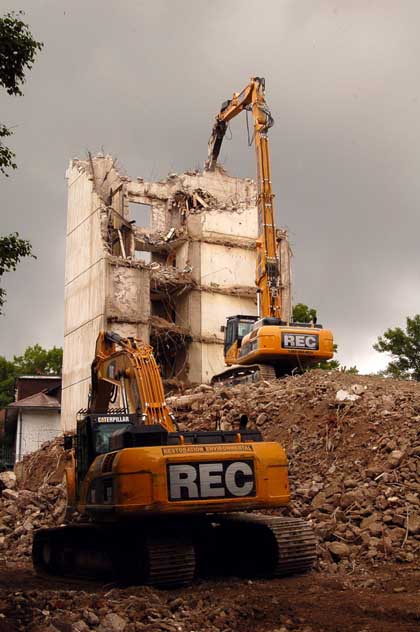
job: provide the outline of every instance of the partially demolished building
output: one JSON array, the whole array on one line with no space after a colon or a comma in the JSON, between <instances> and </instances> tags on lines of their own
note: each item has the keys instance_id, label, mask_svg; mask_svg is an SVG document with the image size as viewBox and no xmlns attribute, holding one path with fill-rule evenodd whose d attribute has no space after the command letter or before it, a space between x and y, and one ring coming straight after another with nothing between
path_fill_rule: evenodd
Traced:
<instances>
[{"instance_id":1,"label":"partially demolished building","mask_svg":"<svg viewBox=\"0 0 420 632\"><path fill-rule=\"evenodd\" d=\"M213 172L188 171L182 174L170 174L164 181L146 182L140 178L133 180L121 175L111 157L100 155L86 160L72 160L67 172L68 194L65 281L65 328L63 373L62 418L65 431L74 428L76 412L87 404L90 379L90 367L94 354L96 337L100 329L112 329L124 336L141 337L153 346L164 380L179 380L192 383L208 382L214 374L223 369L223 326L228 315L256 313L255 262L255 243L258 233L256 186L252 180L232 177L219 168ZM286 231L277 230L281 266L282 318L289 321L291 305L290 274L290 254Z\"/></svg>"}]
</instances>

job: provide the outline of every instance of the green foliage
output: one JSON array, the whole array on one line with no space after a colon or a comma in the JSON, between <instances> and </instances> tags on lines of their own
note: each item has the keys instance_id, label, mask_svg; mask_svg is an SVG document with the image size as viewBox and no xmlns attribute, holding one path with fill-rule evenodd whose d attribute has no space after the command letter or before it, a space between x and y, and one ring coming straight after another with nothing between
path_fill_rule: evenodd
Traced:
<instances>
[{"instance_id":1,"label":"green foliage","mask_svg":"<svg viewBox=\"0 0 420 632\"><path fill-rule=\"evenodd\" d=\"M331 359L333 360L323 361L318 363L310 368L315 369L330 370L337 371L354 373L358 373L357 367L350 367L348 370L346 366L341 366L339 360ZM337 354L337 346L335 343L333 347L333 352Z\"/></svg>"},{"instance_id":2,"label":"green foliage","mask_svg":"<svg viewBox=\"0 0 420 632\"><path fill-rule=\"evenodd\" d=\"M32 68L37 52L42 49L43 44L34 40L28 26L20 19L24 12L10 12L0 18L0 86L4 88L9 95L16 96L22 96L22 86L25 80L25 73ZM15 169L14 153L0 141L0 172L7 176L7 169ZM0 123L0 139L11 135L12 131Z\"/></svg>"},{"instance_id":3,"label":"green foliage","mask_svg":"<svg viewBox=\"0 0 420 632\"><path fill-rule=\"evenodd\" d=\"M49 350L44 349L38 344L27 348L22 356L14 356L13 361L8 360L0 355L0 408L7 406L14 400L14 386L16 377L23 375L60 375L62 368L62 357L63 353L61 348L54 347Z\"/></svg>"},{"instance_id":4,"label":"green foliage","mask_svg":"<svg viewBox=\"0 0 420 632\"><path fill-rule=\"evenodd\" d=\"M306 304L299 303L293 306L292 315L293 322L302 323L309 323L313 321L317 316L317 311L313 308L309 308Z\"/></svg>"},{"instance_id":5,"label":"green foliage","mask_svg":"<svg viewBox=\"0 0 420 632\"><path fill-rule=\"evenodd\" d=\"M337 360L331 359L333 360L323 361L318 363L314 366L312 368L320 369L325 370L340 370L340 362ZM334 349L334 353L336 349L336 344Z\"/></svg>"},{"instance_id":6,"label":"green foliage","mask_svg":"<svg viewBox=\"0 0 420 632\"><path fill-rule=\"evenodd\" d=\"M54 347L47 351L38 344L36 344L27 348L22 356L14 356L14 363L19 375L28 374L32 375L41 374L50 374L57 375L61 374L62 362L62 357L63 353L61 348Z\"/></svg>"},{"instance_id":7,"label":"green foliage","mask_svg":"<svg viewBox=\"0 0 420 632\"><path fill-rule=\"evenodd\" d=\"M0 408L3 408L9 404L14 400L14 383L16 375L16 370L14 365L1 355L0 357Z\"/></svg>"},{"instance_id":8,"label":"green foliage","mask_svg":"<svg viewBox=\"0 0 420 632\"><path fill-rule=\"evenodd\" d=\"M32 253L32 247L29 241L20 239L18 233L14 233L0 238L0 279L5 272L14 271L17 265L22 258L29 256L36 258ZM6 293L5 290L0 288L0 316L3 312L3 307L5 300Z\"/></svg>"},{"instance_id":9,"label":"green foliage","mask_svg":"<svg viewBox=\"0 0 420 632\"><path fill-rule=\"evenodd\" d=\"M379 336L377 342L372 346L375 350L381 353L390 353L392 358L382 375L398 379L413 380L420 381L420 313L411 318L407 316L406 321L406 327L405 331L399 327L387 329L382 336Z\"/></svg>"},{"instance_id":10,"label":"green foliage","mask_svg":"<svg viewBox=\"0 0 420 632\"><path fill-rule=\"evenodd\" d=\"M358 371L357 366L353 366L348 368L345 366L341 366L340 369L341 372L343 372L351 374L355 374L355 375L359 374L359 369Z\"/></svg>"},{"instance_id":11,"label":"green foliage","mask_svg":"<svg viewBox=\"0 0 420 632\"><path fill-rule=\"evenodd\" d=\"M316 322L317 314L317 310L314 308L309 308L306 304L298 303L293 307L292 314L293 322L306 323ZM355 374L358 374L358 370L356 366L350 367L342 366L338 360L332 359L332 360L320 362L313 366L309 370L313 369L332 370ZM334 343L334 353L337 353L337 345Z\"/></svg>"},{"instance_id":12,"label":"green foliage","mask_svg":"<svg viewBox=\"0 0 420 632\"><path fill-rule=\"evenodd\" d=\"M22 95L21 85L25 82L25 72L31 69L37 52L42 49L43 44L34 40L28 26L19 18L23 15L23 11L6 13L0 20L0 85L4 87L9 95Z\"/></svg>"},{"instance_id":13,"label":"green foliage","mask_svg":"<svg viewBox=\"0 0 420 632\"><path fill-rule=\"evenodd\" d=\"M15 169L18 167L14 161L15 155L13 151L2 143L1 139L0 141L0 170L7 178L8 176L6 169L10 168ZM4 125L0 124L0 139L8 136L12 136L12 132Z\"/></svg>"}]
</instances>

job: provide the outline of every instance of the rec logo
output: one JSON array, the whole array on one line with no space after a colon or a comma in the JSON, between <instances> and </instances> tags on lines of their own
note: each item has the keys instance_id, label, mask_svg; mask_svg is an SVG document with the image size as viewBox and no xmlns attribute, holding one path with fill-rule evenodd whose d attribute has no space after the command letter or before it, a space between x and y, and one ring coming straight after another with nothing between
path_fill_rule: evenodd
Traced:
<instances>
[{"instance_id":1,"label":"rec logo","mask_svg":"<svg viewBox=\"0 0 420 632\"><path fill-rule=\"evenodd\" d=\"M201 463L183 463L167 465L168 485L168 495L170 501L192 500L199 499L234 498L256 496L254 465L252 459L243 461L216 461Z\"/></svg>"},{"instance_id":2,"label":"rec logo","mask_svg":"<svg viewBox=\"0 0 420 632\"><path fill-rule=\"evenodd\" d=\"M318 335L306 334L282 333L282 347L286 349L296 349L319 350L319 339Z\"/></svg>"}]
</instances>

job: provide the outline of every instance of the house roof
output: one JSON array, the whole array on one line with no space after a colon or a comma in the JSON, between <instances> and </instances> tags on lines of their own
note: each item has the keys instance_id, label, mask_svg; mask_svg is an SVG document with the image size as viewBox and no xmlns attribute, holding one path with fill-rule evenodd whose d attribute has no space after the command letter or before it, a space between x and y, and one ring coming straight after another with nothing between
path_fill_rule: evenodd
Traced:
<instances>
[{"instance_id":1,"label":"house roof","mask_svg":"<svg viewBox=\"0 0 420 632\"><path fill-rule=\"evenodd\" d=\"M30 408L34 408L51 409L60 410L60 403L57 398L49 394L47 388L46 390L27 397L19 400L10 404L7 408L10 409Z\"/></svg>"}]
</instances>

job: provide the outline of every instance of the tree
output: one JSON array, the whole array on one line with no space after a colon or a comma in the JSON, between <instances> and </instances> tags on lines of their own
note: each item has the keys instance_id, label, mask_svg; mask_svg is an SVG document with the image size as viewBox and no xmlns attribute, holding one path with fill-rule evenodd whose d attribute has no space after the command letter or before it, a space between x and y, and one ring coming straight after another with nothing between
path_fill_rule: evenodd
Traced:
<instances>
[{"instance_id":1,"label":"tree","mask_svg":"<svg viewBox=\"0 0 420 632\"><path fill-rule=\"evenodd\" d=\"M24 12L9 12L0 18L0 86L4 88L10 96L23 96L22 86L25 81L25 73L32 68L37 53L44 45L34 39L28 26L20 18ZM19 238L19 234L15 233L8 236L0 237L0 277L7 271L15 270L20 259L32 254L30 242ZM8 127L0 123L0 172L8 177L7 169L15 169L17 165L14 161L15 155L12 150L4 145L1 139L11 136L12 132ZM5 301L5 290L0 288L0 315Z\"/></svg>"},{"instance_id":2,"label":"tree","mask_svg":"<svg viewBox=\"0 0 420 632\"><path fill-rule=\"evenodd\" d=\"M292 314L293 322L304 323L316 322L317 314L317 310L314 308L309 308L306 304L299 303L293 306Z\"/></svg>"},{"instance_id":3,"label":"tree","mask_svg":"<svg viewBox=\"0 0 420 632\"><path fill-rule=\"evenodd\" d=\"M309 308L306 304L299 303L293 306L292 313L293 322L304 323L316 323L317 317L317 310L314 308ZM332 359L332 360L320 362L310 368L314 369L333 370L338 370L349 373L357 374L358 370L356 366L350 367L349 368L342 366L338 360ZM335 343L332 351L337 352L337 346Z\"/></svg>"},{"instance_id":4,"label":"tree","mask_svg":"<svg viewBox=\"0 0 420 632\"><path fill-rule=\"evenodd\" d=\"M379 336L377 342L372 346L375 350L381 353L387 353L391 354L391 360L385 370L381 374L398 379L415 380L420 382L420 313L410 318L406 317L406 327L405 331L399 327L387 329L382 336Z\"/></svg>"},{"instance_id":5,"label":"tree","mask_svg":"<svg viewBox=\"0 0 420 632\"><path fill-rule=\"evenodd\" d=\"M14 389L15 379L21 375L61 375L63 350L57 347L46 350L38 344L36 344L27 348L22 356L14 356L13 361L8 360L0 355L0 408L3 408L11 403L14 399Z\"/></svg>"},{"instance_id":6,"label":"tree","mask_svg":"<svg viewBox=\"0 0 420 632\"><path fill-rule=\"evenodd\" d=\"M28 26L20 18L24 12L10 12L0 18L0 84L10 96L23 96L22 86L25 81L25 73L32 68L37 53L44 45L34 39ZM16 165L14 161L15 156L13 152L0 141L0 171L7 176L7 168L15 169ZM0 139L10 136L12 134L11 129L0 123Z\"/></svg>"},{"instance_id":7,"label":"tree","mask_svg":"<svg viewBox=\"0 0 420 632\"><path fill-rule=\"evenodd\" d=\"M12 362L10 362L0 355L0 409L5 407L11 403L14 399L14 385L16 374L16 370Z\"/></svg>"},{"instance_id":8,"label":"tree","mask_svg":"<svg viewBox=\"0 0 420 632\"><path fill-rule=\"evenodd\" d=\"M27 348L22 356L14 356L13 362L19 375L28 374L34 375L39 374L46 375L44 374L60 375L62 367L62 359L63 353L61 348L54 347L49 350L43 348L38 344L36 344Z\"/></svg>"},{"instance_id":9,"label":"tree","mask_svg":"<svg viewBox=\"0 0 420 632\"><path fill-rule=\"evenodd\" d=\"M0 279L5 272L14 271L17 265L22 258L29 256L36 258L32 253L32 247L29 241L21 239L17 233L13 233L8 236L0 237ZM5 302L6 291L0 287L0 316L3 312L3 306Z\"/></svg>"}]
</instances>

